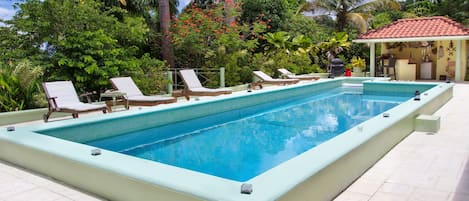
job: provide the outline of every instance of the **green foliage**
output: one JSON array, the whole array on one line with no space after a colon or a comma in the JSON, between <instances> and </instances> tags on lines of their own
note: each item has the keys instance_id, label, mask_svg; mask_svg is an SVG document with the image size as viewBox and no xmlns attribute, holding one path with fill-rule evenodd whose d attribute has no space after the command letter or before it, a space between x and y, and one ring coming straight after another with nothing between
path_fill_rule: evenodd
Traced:
<instances>
[{"instance_id":1,"label":"green foliage","mask_svg":"<svg viewBox=\"0 0 469 201\"><path fill-rule=\"evenodd\" d=\"M7 65L3 64L0 68L0 112L11 111L33 108L37 106L45 106L45 99L43 95L40 91L40 81L39 79L43 72L41 67L37 66L33 66L31 62L27 60L23 60L16 64L11 63Z\"/></svg>"},{"instance_id":2,"label":"green foliage","mask_svg":"<svg viewBox=\"0 0 469 201\"><path fill-rule=\"evenodd\" d=\"M285 68L297 74L302 74L316 72L322 72L318 65L314 65L310 57L310 53L316 48L311 39L301 34L293 37L286 32L281 31L267 34L265 36L267 43L264 49L267 50L262 53L255 54L251 63L253 69L259 69L271 74L277 74L277 68Z\"/></svg>"},{"instance_id":3,"label":"green foliage","mask_svg":"<svg viewBox=\"0 0 469 201\"><path fill-rule=\"evenodd\" d=\"M273 46L273 47L277 49L285 50L290 47L289 40L291 37L287 32L279 31L281 32L267 33L265 36L266 41Z\"/></svg>"},{"instance_id":4,"label":"green foliage","mask_svg":"<svg viewBox=\"0 0 469 201\"><path fill-rule=\"evenodd\" d=\"M56 68L50 74L51 78L55 80L72 80L76 88L84 91L99 91L107 86L110 78L119 75L119 70L132 66L122 59L126 59L126 53L123 48L118 48L115 40L105 34L103 30L87 31L73 33L69 33L69 36L60 41L55 47L56 53L52 55L51 60Z\"/></svg>"},{"instance_id":5,"label":"green foliage","mask_svg":"<svg viewBox=\"0 0 469 201\"><path fill-rule=\"evenodd\" d=\"M330 59L337 57L341 57L345 58L344 54L346 54L350 49L350 47L353 47L348 38L348 34L342 32L338 32L340 33L336 33L326 41L319 43L315 47L311 49L311 59L313 63L319 65L321 69L325 70L329 64ZM344 58L344 62L348 61Z\"/></svg>"},{"instance_id":6,"label":"green foliage","mask_svg":"<svg viewBox=\"0 0 469 201\"><path fill-rule=\"evenodd\" d=\"M252 59L251 66L252 69L261 70L268 74L278 76L277 68L285 68L296 74L301 74L317 72L323 72L316 65L312 65L308 53L298 53L300 52L292 53L288 53L284 51L280 51L268 54L262 53L256 53Z\"/></svg>"},{"instance_id":7,"label":"green foliage","mask_svg":"<svg viewBox=\"0 0 469 201\"><path fill-rule=\"evenodd\" d=\"M407 13L408 12L410 12L415 14L420 17L423 16L432 16L435 11L436 7L436 6L432 1L428 0L416 0L418 1L414 1L406 6Z\"/></svg>"},{"instance_id":8,"label":"green foliage","mask_svg":"<svg viewBox=\"0 0 469 201\"><path fill-rule=\"evenodd\" d=\"M365 32L369 26L368 25L368 20L372 16L370 15L373 11L382 10L397 10L400 8L400 4L394 0L343 0L339 1L323 0L317 0L312 3L312 9L314 9L330 11L326 13L335 13L337 31L342 32L345 30L347 23L352 25L360 30L360 32Z\"/></svg>"},{"instance_id":9,"label":"green foliage","mask_svg":"<svg viewBox=\"0 0 469 201\"><path fill-rule=\"evenodd\" d=\"M277 32L275 33L268 33L266 36L266 40L269 45L265 48L269 51L255 55L253 64L258 65L260 67L253 66L254 68L258 68L267 72L276 73L276 69L280 67L289 69L292 72L301 74L306 73L310 73L318 70L312 67L312 62L309 56L310 51L314 48L311 40L303 35L292 37L285 32ZM263 54L262 58L259 54Z\"/></svg>"},{"instance_id":10,"label":"green foliage","mask_svg":"<svg viewBox=\"0 0 469 201\"><path fill-rule=\"evenodd\" d=\"M362 68L360 69L364 70L366 66L366 62L365 59L363 59L359 57L354 57L351 59L351 63L352 67Z\"/></svg>"},{"instance_id":11,"label":"green foliage","mask_svg":"<svg viewBox=\"0 0 469 201\"><path fill-rule=\"evenodd\" d=\"M121 72L121 76L131 76L138 86L142 93L147 94L158 94L166 90L166 87L169 82L166 72L170 71L169 70L169 66L163 61L157 59L151 58L149 54L145 54L136 61L136 65L141 67L140 68L128 69L134 71L125 72Z\"/></svg>"},{"instance_id":12,"label":"green foliage","mask_svg":"<svg viewBox=\"0 0 469 201\"><path fill-rule=\"evenodd\" d=\"M332 32L325 27L321 26L316 23L316 20L310 19L302 15L296 15L289 18L285 19L285 22L281 24L280 30L283 31L288 32L291 36L303 35L306 37L311 39L315 43L326 40Z\"/></svg>"},{"instance_id":13,"label":"green foliage","mask_svg":"<svg viewBox=\"0 0 469 201\"><path fill-rule=\"evenodd\" d=\"M469 26L469 1L465 0L442 0L437 3L435 10L438 15L448 16L453 19L467 26Z\"/></svg>"},{"instance_id":14,"label":"green foliage","mask_svg":"<svg viewBox=\"0 0 469 201\"><path fill-rule=\"evenodd\" d=\"M286 0L288 9L289 9L289 11L293 13L297 11L301 5L307 2L306 0Z\"/></svg>"},{"instance_id":15,"label":"green foliage","mask_svg":"<svg viewBox=\"0 0 469 201\"><path fill-rule=\"evenodd\" d=\"M109 78L125 74L129 72L140 72L150 78L155 78L154 83L164 83L163 77L156 75L151 68L162 69L164 64L149 57L143 50L148 40L149 29L144 18L131 16L127 14L125 10L116 7L104 9L100 1L90 0L71 1L65 0L30 0L19 5L21 9L11 20L6 22L9 26L0 28L0 32L6 34L1 36L0 50L13 50L0 56L1 61L17 61L26 56L35 64L39 64L45 68L43 80L72 80L79 93L90 91L101 91L109 87ZM148 85L147 91L163 89L159 86ZM136 76L136 82L141 82L148 79L144 76ZM150 86L156 87L150 90Z\"/></svg>"},{"instance_id":16,"label":"green foliage","mask_svg":"<svg viewBox=\"0 0 469 201\"><path fill-rule=\"evenodd\" d=\"M279 32L269 33L265 34L265 38L267 42L264 49L269 51L272 52L278 52L278 51L298 53L308 53L312 48L313 44L311 39L302 35L298 35L294 37L293 37L286 32L280 31Z\"/></svg>"},{"instance_id":17,"label":"green foliage","mask_svg":"<svg viewBox=\"0 0 469 201\"><path fill-rule=\"evenodd\" d=\"M349 35L344 32L338 32L332 37L327 41L323 42L319 44L319 48L327 52L332 58L336 56L345 50L347 50L350 48L351 44L348 40L348 36Z\"/></svg>"},{"instance_id":18,"label":"green foliage","mask_svg":"<svg viewBox=\"0 0 469 201\"><path fill-rule=\"evenodd\" d=\"M174 22L173 29L173 41L179 68L202 68L208 72L218 71L220 67L225 67L226 85L230 86L242 83L251 78L245 77L249 59L252 51L257 47L259 34L265 30L265 25L258 23L254 23L250 28L248 25L233 23L228 25L224 23L223 6L217 5L210 9L205 10L194 6L190 8L186 8L186 12L182 13ZM208 84L212 86L218 86L218 76L213 74L205 74L209 81Z\"/></svg>"},{"instance_id":19,"label":"green foliage","mask_svg":"<svg viewBox=\"0 0 469 201\"><path fill-rule=\"evenodd\" d=\"M373 18L373 22L371 26L374 29L376 29L389 24L392 22L390 14L386 12L384 12L382 13L376 14Z\"/></svg>"},{"instance_id":20,"label":"green foliage","mask_svg":"<svg viewBox=\"0 0 469 201\"><path fill-rule=\"evenodd\" d=\"M248 23L253 23L261 21L266 22L268 26L268 31L277 31L281 26L284 22L284 20L290 17L289 9L287 0L243 0L242 9L241 21Z\"/></svg>"}]
</instances>

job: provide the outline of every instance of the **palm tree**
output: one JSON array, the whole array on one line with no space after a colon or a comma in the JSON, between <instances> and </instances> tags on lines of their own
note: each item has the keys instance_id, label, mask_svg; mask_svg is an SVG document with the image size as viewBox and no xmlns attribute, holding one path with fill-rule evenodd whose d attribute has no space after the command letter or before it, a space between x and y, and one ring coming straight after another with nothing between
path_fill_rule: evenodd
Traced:
<instances>
[{"instance_id":1,"label":"palm tree","mask_svg":"<svg viewBox=\"0 0 469 201\"><path fill-rule=\"evenodd\" d=\"M159 0L159 6L158 6L160 17L160 29L163 35L162 40L162 56L165 61L169 64L171 68L175 68L175 62L173 49L172 42L172 38L170 33L170 29L171 21L170 15L169 0Z\"/></svg>"},{"instance_id":2,"label":"palm tree","mask_svg":"<svg viewBox=\"0 0 469 201\"><path fill-rule=\"evenodd\" d=\"M400 8L400 4L395 0L331 0L316 0L312 2L308 2L300 7L301 11L309 10L314 12L323 11L327 12L329 14L335 15L337 23L337 31L342 32L348 23L351 23L357 27L362 33L367 31L368 25L368 19L372 16L369 14L371 11L375 11L379 9L391 9L396 10Z\"/></svg>"}]
</instances>

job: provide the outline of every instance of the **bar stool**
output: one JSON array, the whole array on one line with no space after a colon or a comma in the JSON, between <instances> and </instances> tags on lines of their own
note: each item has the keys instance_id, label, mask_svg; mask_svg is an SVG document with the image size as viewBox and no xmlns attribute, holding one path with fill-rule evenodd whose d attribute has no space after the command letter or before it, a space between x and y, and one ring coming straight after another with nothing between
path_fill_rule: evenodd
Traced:
<instances>
[{"instance_id":1,"label":"bar stool","mask_svg":"<svg viewBox=\"0 0 469 201\"><path fill-rule=\"evenodd\" d=\"M397 74L395 66L396 64L396 59L395 57L391 57L388 59L388 63L386 64L383 63L383 68L386 73L386 75L390 77L394 77L394 80L397 80ZM391 70L392 68L392 72L391 74Z\"/></svg>"},{"instance_id":2,"label":"bar stool","mask_svg":"<svg viewBox=\"0 0 469 201\"><path fill-rule=\"evenodd\" d=\"M379 77L383 75L383 69L382 65L383 67L382 57L378 56L375 59L375 71L374 75L375 77Z\"/></svg>"},{"instance_id":3,"label":"bar stool","mask_svg":"<svg viewBox=\"0 0 469 201\"><path fill-rule=\"evenodd\" d=\"M382 69L383 67L382 76L385 77L394 77L394 80L397 80L397 75L395 66L396 64L396 58L392 57L389 57L387 63L384 63L384 59L383 58L381 62L382 64ZM391 71L392 69L392 73Z\"/></svg>"}]
</instances>

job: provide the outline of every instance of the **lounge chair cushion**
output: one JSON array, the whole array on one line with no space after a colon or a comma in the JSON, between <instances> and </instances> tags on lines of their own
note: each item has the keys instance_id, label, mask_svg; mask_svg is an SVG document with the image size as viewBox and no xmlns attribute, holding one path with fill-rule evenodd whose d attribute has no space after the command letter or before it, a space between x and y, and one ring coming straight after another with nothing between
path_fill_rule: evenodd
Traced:
<instances>
[{"instance_id":1,"label":"lounge chair cushion","mask_svg":"<svg viewBox=\"0 0 469 201\"><path fill-rule=\"evenodd\" d=\"M57 81L53 82L42 82L43 87L48 103L48 112L42 116L47 123L50 116L53 112L67 112L72 113L73 118L78 118L78 113L83 112L88 112L92 111L101 110L106 114L106 105L99 105L84 103L80 102L79 98L71 81Z\"/></svg>"},{"instance_id":2,"label":"lounge chair cushion","mask_svg":"<svg viewBox=\"0 0 469 201\"><path fill-rule=\"evenodd\" d=\"M143 95L143 94L139 89L131 77L119 77L117 78L111 78L110 80L114 87L121 92L126 93L125 98L128 102L129 105L152 106L160 104L172 103L177 101L177 99L173 97L168 97L157 95L153 96L149 96Z\"/></svg>"},{"instance_id":3,"label":"lounge chair cushion","mask_svg":"<svg viewBox=\"0 0 469 201\"><path fill-rule=\"evenodd\" d=\"M291 72L286 69L282 68L278 69L278 70L281 74L282 72L282 75L290 79L294 79L307 80L316 80L321 78L319 76L311 75L295 75L295 74Z\"/></svg>"},{"instance_id":4,"label":"lounge chair cushion","mask_svg":"<svg viewBox=\"0 0 469 201\"><path fill-rule=\"evenodd\" d=\"M72 82L70 81L57 81L53 82L45 82L44 84L45 90L46 90L49 97L54 97L58 108L62 108L66 106L75 105L80 104L81 103L76 92Z\"/></svg>"},{"instance_id":5,"label":"lounge chair cushion","mask_svg":"<svg viewBox=\"0 0 469 201\"><path fill-rule=\"evenodd\" d=\"M278 71L284 75L294 75L294 74L286 69L282 68L278 69Z\"/></svg>"},{"instance_id":6,"label":"lounge chair cushion","mask_svg":"<svg viewBox=\"0 0 469 201\"><path fill-rule=\"evenodd\" d=\"M155 96L145 96L141 95L143 96L134 96L126 98L130 101L137 102L149 102L156 101L154 102L161 101L167 101L172 100L175 98L173 97Z\"/></svg>"},{"instance_id":7,"label":"lounge chair cushion","mask_svg":"<svg viewBox=\"0 0 469 201\"><path fill-rule=\"evenodd\" d=\"M179 71L184 80L186 87L192 90L194 88L203 88L202 84L201 83L198 78L193 69L184 69L186 70L181 70Z\"/></svg>"},{"instance_id":8,"label":"lounge chair cushion","mask_svg":"<svg viewBox=\"0 0 469 201\"><path fill-rule=\"evenodd\" d=\"M111 82L113 83L114 87L118 89L120 91L126 93L126 96L129 97L139 96L143 96L143 94L139 89L131 77L118 77L116 78L111 78Z\"/></svg>"},{"instance_id":9,"label":"lounge chair cushion","mask_svg":"<svg viewBox=\"0 0 469 201\"><path fill-rule=\"evenodd\" d=\"M275 79L261 71L254 71L253 73L259 78L263 81L274 82L284 82L297 81L299 80L293 79Z\"/></svg>"},{"instance_id":10,"label":"lounge chair cushion","mask_svg":"<svg viewBox=\"0 0 469 201\"><path fill-rule=\"evenodd\" d=\"M228 92L232 92L232 90L228 88L221 88L213 89L202 87L200 88L191 88L191 91L194 92L207 92L211 93Z\"/></svg>"},{"instance_id":11,"label":"lounge chair cushion","mask_svg":"<svg viewBox=\"0 0 469 201\"><path fill-rule=\"evenodd\" d=\"M79 112L93 111L98 110L105 108L105 106L101 105L88 104L82 103L77 103L73 104L66 104L61 106L60 109L63 110L73 110Z\"/></svg>"}]
</instances>

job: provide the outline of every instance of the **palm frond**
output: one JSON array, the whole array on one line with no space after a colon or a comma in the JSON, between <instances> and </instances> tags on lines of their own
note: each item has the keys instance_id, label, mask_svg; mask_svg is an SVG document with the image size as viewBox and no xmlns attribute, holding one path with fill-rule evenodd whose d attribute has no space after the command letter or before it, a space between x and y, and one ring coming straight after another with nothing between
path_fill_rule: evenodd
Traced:
<instances>
[{"instance_id":1,"label":"palm frond","mask_svg":"<svg viewBox=\"0 0 469 201\"><path fill-rule=\"evenodd\" d=\"M379 10L383 9L390 10L399 10L400 8L400 4L398 1L394 0L375 0L361 5L353 9L354 12L367 12Z\"/></svg>"},{"instance_id":2,"label":"palm frond","mask_svg":"<svg viewBox=\"0 0 469 201\"><path fill-rule=\"evenodd\" d=\"M313 3L308 1L306 2L301 4L298 8L295 13L295 15L298 15L304 12L311 11L313 11Z\"/></svg>"},{"instance_id":3,"label":"palm frond","mask_svg":"<svg viewBox=\"0 0 469 201\"><path fill-rule=\"evenodd\" d=\"M357 27L361 33L365 33L367 31L368 27L368 18L371 17L367 14L363 13L347 13L346 17L348 21Z\"/></svg>"}]
</instances>

